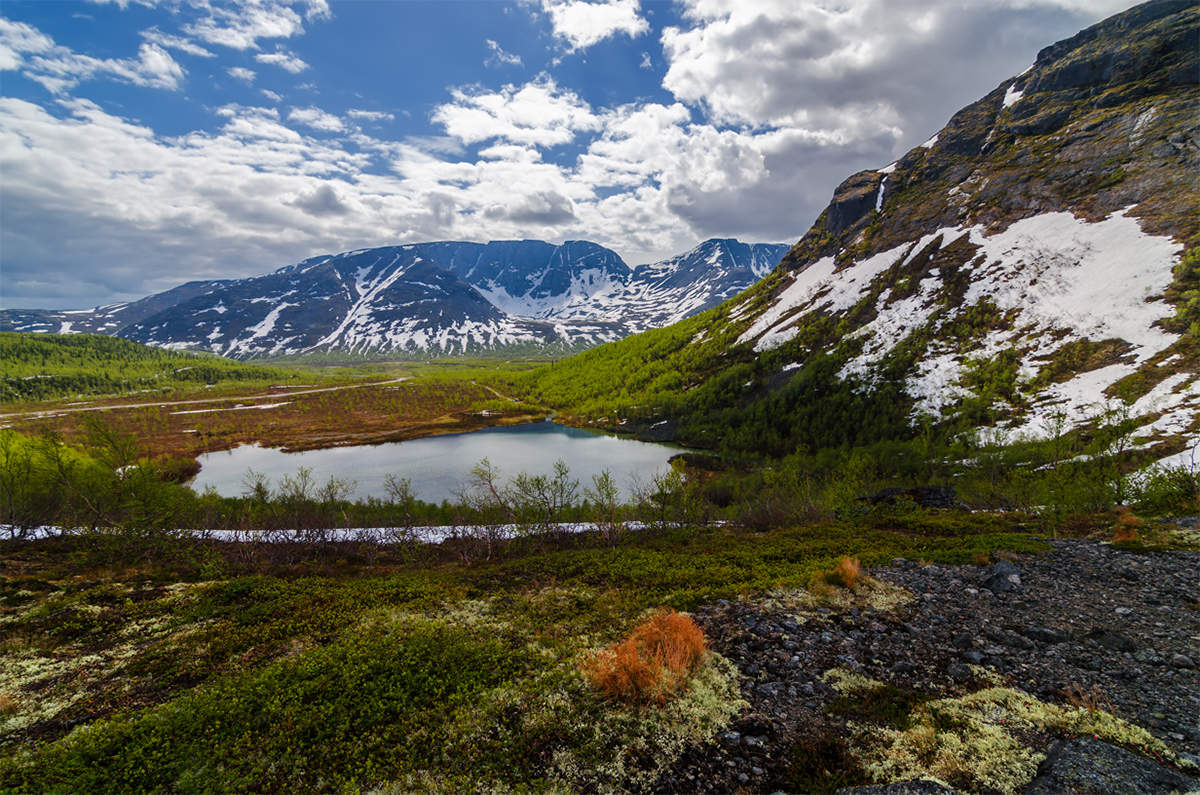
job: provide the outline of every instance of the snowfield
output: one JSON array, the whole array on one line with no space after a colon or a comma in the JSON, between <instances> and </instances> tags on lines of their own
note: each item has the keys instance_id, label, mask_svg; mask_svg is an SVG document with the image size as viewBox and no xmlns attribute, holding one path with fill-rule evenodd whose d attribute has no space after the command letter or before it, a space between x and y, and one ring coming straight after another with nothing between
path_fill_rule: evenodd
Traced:
<instances>
[{"instance_id":1,"label":"snowfield","mask_svg":"<svg viewBox=\"0 0 1200 795\"><path fill-rule=\"evenodd\" d=\"M1104 391L1180 339L1156 325L1175 311L1163 298L1184 247L1168 237L1147 234L1130 214L1131 206L1094 224L1065 212L1046 213L1017 221L999 233L987 235L981 226L944 228L835 271L833 257L824 257L791 276L791 281L738 339L760 353L780 346L797 336L796 321L813 310L831 314L847 311L869 293L875 280L894 264L908 262L936 241L941 249L966 235L974 250L964 267L970 283L961 304L937 320L938 296L944 286L939 269L925 275L914 294L896 301L885 288L876 301L874 318L852 334L865 340L861 352L847 363L840 375L870 380L874 366L913 332L933 322L935 335L940 324L985 301L1016 317L1010 329L991 331L966 354L953 354L934 341L905 384L906 392L917 401L916 413L938 413L970 393L961 383L965 358L986 358L1011 347L1022 354L1020 378L1027 383L1056 349L1073 340L1123 340L1129 352L1120 362L1079 374L1065 383L1049 385L1034 396L1034 407L1013 429L1028 436L1044 436L1065 417L1068 427L1104 409L1110 403ZM1129 408L1135 417L1158 415L1147 429L1162 434L1185 432L1200 407L1196 376L1178 373Z\"/></svg>"}]
</instances>

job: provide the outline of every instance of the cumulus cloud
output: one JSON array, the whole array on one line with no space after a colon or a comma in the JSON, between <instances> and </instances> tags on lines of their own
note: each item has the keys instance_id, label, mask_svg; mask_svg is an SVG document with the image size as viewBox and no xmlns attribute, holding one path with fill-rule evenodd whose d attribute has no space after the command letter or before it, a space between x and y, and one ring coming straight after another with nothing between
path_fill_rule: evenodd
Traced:
<instances>
[{"instance_id":1,"label":"cumulus cloud","mask_svg":"<svg viewBox=\"0 0 1200 795\"><path fill-rule=\"evenodd\" d=\"M345 113L349 117L355 119L373 122L394 121L395 117L392 113L359 109L350 109Z\"/></svg>"},{"instance_id":2,"label":"cumulus cloud","mask_svg":"<svg viewBox=\"0 0 1200 795\"><path fill-rule=\"evenodd\" d=\"M546 147L564 144L573 140L578 131L599 129L600 120L580 97L570 90L561 88L550 78L544 77L520 87L509 85L497 91L455 89L452 93L453 101L437 107L431 116L433 121L444 126L448 134L468 144L497 139Z\"/></svg>"},{"instance_id":3,"label":"cumulus cloud","mask_svg":"<svg viewBox=\"0 0 1200 795\"><path fill-rule=\"evenodd\" d=\"M661 41L669 66L662 85L680 100L701 107L716 121L730 125L792 127L842 142L857 141L889 132L904 140L934 131L964 101L995 86L1023 58L1030 58L1047 40L1046 28L1070 30L1079 24L1056 2L985 0L967 5L955 0L862 0L851 4L821 0L759 0L751 4L729 0L684 0L683 16L690 26L664 28Z\"/></svg>"},{"instance_id":4,"label":"cumulus cloud","mask_svg":"<svg viewBox=\"0 0 1200 795\"><path fill-rule=\"evenodd\" d=\"M522 60L519 55L505 51L495 40L487 39L485 44L491 54L488 57L485 61L485 65L490 67L511 66L522 66Z\"/></svg>"},{"instance_id":5,"label":"cumulus cloud","mask_svg":"<svg viewBox=\"0 0 1200 795\"><path fill-rule=\"evenodd\" d=\"M111 79L140 86L172 90L178 89L185 75L184 69L159 45L148 42L141 44L136 57L120 58L98 58L76 52L67 47L56 44L53 39L30 25L0 18L0 70L18 70L25 76L41 84L53 94L63 94L82 81L101 78Z\"/></svg>"},{"instance_id":6,"label":"cumulus cloud","mask_svg":"<svg viewBox=\"0 0 1200 795\"><path fill-rule=\"evenodd\" d=\"M309 68L309 65L294 53L281 48L273 53L262 53L255 55L255 60L260 63L277 66L293 74L297 74Z\"/></svg>"},{"instance_id":7,"label":"cumulus cloud","mask_svg":"<svg viewBox=\"0 0 1200 795\"><path fill-rule=\"evenodd\" d=\"M214 53L185 37L164 33L155 26L146 30L141 31L140 35L147 41L166 49L172 49L193 56L207 58L217 57Z\"/></svg>"},{"instance_id":8,"label":"cumulus cloud","mask_svg":"<svg viewBox=\"0 0 1200 795\"><path fill-rule=\"evenodd\" d=\"M621 33L635 38L649 31L649 24L640 16L640 0L542 0L541 7L550 19L555 36L567 43L569 51L581 50Z\"/></svg>"},{"instance_id":9,"label":"cumulus cloud","mask_svg":"<svg viewBox=\"0 0 1200 795\"><path fill-rule=\"evenodd\" d=\"M290 38L304 32L303 18L289 4L274 2L203 5L206 15L184 27L185 32L208 43L239 50L258 49L260 39Z\"/></svg>"},{"instance_id":10,"label":"cumulus cloud","mask_svg":"<svg viewBox=\"0 0 1200 795\"><path fill-rule=\"evenodd\" d=\"M1039 48L1100 17L1084 0L980 0L968 9L956 0L862 0L858 3L769 0L740 5L727 0L687 0L680 26L662 33L666 97L603 108L546 75L512 85L459 87L431 111L431 133L390 140L371 123L395 120L388 112L353 108L339 116L311 105L285 108L230 104L218 109L215 129L168 136L88 101L59 96L42 104L0 97L0 173L5 174L0 243L4 253L4 299L12 305L80 306L142 296L192 278L244 276L322 252L421 240L521 238L590 239L615 248L634 265L680 252L706 236L735 236L750 240L795 240L809 227L840 179L862 168L882 165L936 131L955 110L1025 68ZM152 85L182 78L154 58L96 59L70 52L28 25L0 20L0 66L64 88L88 76ZM329 14L320 2L305 5L264 2L258 8L290 10L302 27ZM286 27L241 29L248 51ZM189 54L160 36L143 36L147 48ZM298 57L280 47L275 53L256 52L260 63L283 65L275 56ZM589 38L556 33L566 45L584 47ZM248 25L253 19L242 6L227 7ZM212 11L212 19L232 31L233 21ZM215 43L185 30L189 41ZM612 27L608 35L641 33ZM273 104L283 97L262 91Z\"/></svg>"},{"instance_id":11,"label":"cumulus cloud","mask_svg":"<svg viewBox=\"0 0 1200 795\"><path fill-rule=\"evenodd\" d=\"M311 192L297 197L288 203L301 209L311 215L319 217L334 215L344 215L350 211L349 207L342 201L337 192L330 184L322 184Z\"/></svg>"},{"instance_id":12,"label":"cumulus cloud","mask_svg":"<svg viewBox=\"0 0 1200 795\"><path fill-rule=\"evenodd\" d=\"M277 92L267 89L262 89L260 93L265 97L271 101L277 103L282 100L282 96Z\"/></svg>"},{"instance_id":13,"label":"cumulus cloud","mask_svg":"<svg viewBox=\"0 0 1200 795\"><path fill-rule=\"evenodd\" d=\"M339 117L314 107L292 109L288 115L288 120L301 124L314 129L326 132L341 132L345 130L345 125Z\"/></svg>"},{"instance_id":14,"label":"cumulus cloud","mask_svg":"<svg viewBox=\"0 0 1200 795\"><path fill-rule=\"evenodd\" d=\"M226 70L230 76L248 85L253 83L256 77L256 73L250 69L242 67L231 67Z\"/></svg>"}]
</instances>

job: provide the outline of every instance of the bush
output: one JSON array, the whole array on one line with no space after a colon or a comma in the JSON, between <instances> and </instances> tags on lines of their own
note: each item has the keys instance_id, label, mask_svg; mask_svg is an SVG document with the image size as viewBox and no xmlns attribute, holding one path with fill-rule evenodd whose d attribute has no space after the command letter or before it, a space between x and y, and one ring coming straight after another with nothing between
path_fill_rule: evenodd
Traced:
<instances>
[{"instance_id":1,"label":"bush","mask_svg":"<svg viewBox=\"0 0 1200 795\"><path fill-rule=\"evenodd\" d=\"M824 576L827 583L849 589L853 589L863 576L861 565L858 558L842 557L834 568Z\"/></svg>"},{"instance_id":2,"label":"bush","mask_svg":"<svg viewBox=\"0 0 1200 795\"><path fill-rule=\"evenodd\" d=\"M702 631L690 617L671 610L662 610L634 629L628 638L599 654L585 665L584 671L592 685L609 699L638 704L664 704L673 695L684 689L704 654L707 644Z\"/></svg>"}]
</instances>

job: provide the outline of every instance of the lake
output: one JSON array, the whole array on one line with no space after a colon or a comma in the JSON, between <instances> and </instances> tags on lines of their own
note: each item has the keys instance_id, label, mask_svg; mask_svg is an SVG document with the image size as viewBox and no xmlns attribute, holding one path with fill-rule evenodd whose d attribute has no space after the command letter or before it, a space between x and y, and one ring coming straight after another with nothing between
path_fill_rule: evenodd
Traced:
<instances>
[{"instance_id":1,"label":"lake","mask_svg":"<svg viewBox=\"0 0 1200 795\"><path fill-rule=\"evenodd\" d=\"M244 481L248 469L266 475L275 488L284 475L294 475L300 467L308 467L318 485L326 482L331 475L357 482L351 498L388 497L383 484L388 473L410 479L417 498L432 502L453 499L475 465L485 457L498 469L504 481L521 472L551 475L556 461L563 460L581 488L591 485L592 476L608 469L626 499L636 478L644 483L669 470L668 458L681 452L681 448L602 435L548 421L514 426L493 427L467 433L436 436L378 445L350 446L289 453L252 444L200 456L201 470L191 485L199 492L210 486L223 496L241 496L246 490Z\"/></svg>"}]
</instances>

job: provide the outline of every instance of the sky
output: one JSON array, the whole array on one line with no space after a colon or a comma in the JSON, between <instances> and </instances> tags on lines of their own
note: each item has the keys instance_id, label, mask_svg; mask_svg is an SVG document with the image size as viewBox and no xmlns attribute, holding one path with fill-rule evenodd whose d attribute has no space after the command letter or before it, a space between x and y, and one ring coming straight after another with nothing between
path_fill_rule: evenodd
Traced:
<instances>
[{"instance_id":1,"label":"sky","mask_svg":"<svg viewBox=\"0 0 1200 795\"><path fill-rule=\"evenodd\" d=\"M794 242L809 228L842 178L862 169L880 167L930 137L960 108L1027 68L1041 48L1131 5L1125 0L440 0L242 0L101 0L77 2L3 0L0 4L0 308L83 308L142 297L190 280L254 276L320 253L430 240L587 239L612 248L631 265L662 260L715 235L753 242Z\"/></svg>"}]
</instances>

